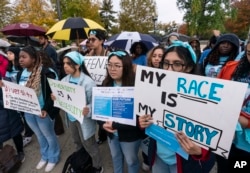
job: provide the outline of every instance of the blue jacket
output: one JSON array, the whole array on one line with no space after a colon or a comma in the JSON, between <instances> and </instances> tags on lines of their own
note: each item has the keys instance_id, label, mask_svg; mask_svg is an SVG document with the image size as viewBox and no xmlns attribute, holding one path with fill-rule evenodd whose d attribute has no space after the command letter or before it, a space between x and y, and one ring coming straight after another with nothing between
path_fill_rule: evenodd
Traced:
<instances>
[{"instance_id":1,"label":"blue jacket","mask_svg":"<svg viewBox=\"0 0 250 173\"><path fill-rule=\"evenodd\" d=\"M91 118L92 116L92 111L91 113L92 107L92 88L96 86L95 82L88 76L85 74L81 72L79 81L78 85L82 86L85 89L87 106L88 106L90 111L88 115L86 116L84 116L83 122L81 125L83 136L84 140L86 140L95 134L96 130L96 121ZM70 75L66 75L61 81L70 83L69 82L70 78ZM65 120L67 127L69 123L69 120L67 116L66 117L66 122Z\"/></svg>"},{"instance_id":2,"label":"blue jacket","mask_svg":"<svg viewBox=\"0 0 250 173\"><path fill-rule=\"evenodd\" d=\"M0 143L2 143L14 137L22 132L24 128L22 122L20 113L14 110L6 109L3 106L3 99L2 90L0 87Z\"/></svg>"}]
</instances>

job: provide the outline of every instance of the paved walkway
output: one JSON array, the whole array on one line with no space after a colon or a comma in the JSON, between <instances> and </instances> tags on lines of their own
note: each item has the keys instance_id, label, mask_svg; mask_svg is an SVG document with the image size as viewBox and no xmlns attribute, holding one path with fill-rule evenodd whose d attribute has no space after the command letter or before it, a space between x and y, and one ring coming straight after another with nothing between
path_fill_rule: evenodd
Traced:
<instances>
[{"instance_id":1,"label":"paved walkway","mask_svg":"<svg viewBox=\"0 0 250 173\"><path fill-rule=\"evenodd\" d=\"M29 145L24 148L25 156L25 160L18 172L19 173L44 173L44 168L40 170L36 170L36 165L39 161L40 159L39 146L35 136L34 134L32 142ZM52 173L62 173L64 163L68 156L74 151L74 147L69 133L69 129L65 129L65 134L61 135L58 137L61 148L61 159L60 161L52 171ZM113 172L112 163L109 147L107 143L108 142L105 142L99 146L100 152L101 152L104 165L104 173L111 173ZM216 168L211 171L211 173L215 173L216 172ZM10 140L6 143L9 143L13 145L12 140ZM141 152L139 152L140 160L142 160L141 157ZM144 171L140 169L140 173L144 173Z\"/></svg>"}]
</instances>

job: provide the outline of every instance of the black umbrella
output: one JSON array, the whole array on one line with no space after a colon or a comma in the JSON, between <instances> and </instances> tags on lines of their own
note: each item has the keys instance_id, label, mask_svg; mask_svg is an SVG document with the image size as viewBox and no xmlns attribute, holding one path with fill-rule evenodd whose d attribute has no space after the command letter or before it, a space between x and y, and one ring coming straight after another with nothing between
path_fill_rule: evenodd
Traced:
<instances>
[{"instance_id":1,"label":"black umbrella","mask_svg":"<svg viewBox=\"0 0 250 173\"><path fill-rule=\"evenodd\" d=\"M37 38L30 36L18 36L10 35L6 37L7 39L13 42L22 44L26 46L27 45L36 46L34 47L39 47L40 45L39 40Z\"/></svg>"}]
</instances>

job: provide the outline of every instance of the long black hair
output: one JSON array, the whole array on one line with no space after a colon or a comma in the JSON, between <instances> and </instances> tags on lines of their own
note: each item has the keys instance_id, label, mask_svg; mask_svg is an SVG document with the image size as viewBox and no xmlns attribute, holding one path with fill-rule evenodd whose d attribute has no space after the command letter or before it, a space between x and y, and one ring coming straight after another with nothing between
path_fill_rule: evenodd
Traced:
<instances>
[{"instance_id":1,"label":"long black hair","mask_svg":"<svg viewBox=\"0 0 250 173\"><path fill-rule=\"evenodd\" d=\"M124 55L119 55L115 52L119 52L119 51L115 51L113 52L111 52L108 58L108 63L110 59L110 58L114 56L117 56L122 62L123 69L122 74L122 86L134 86L135 80L135 73L134 73L132 60L129 55L126 51L120 51L123 52L124 52ZM107 71L107 75L103 81L102 86L113 86L114 82L114 81L111 77L108 72L108 69L106 69Z\"/></svg>"}]
</instances>

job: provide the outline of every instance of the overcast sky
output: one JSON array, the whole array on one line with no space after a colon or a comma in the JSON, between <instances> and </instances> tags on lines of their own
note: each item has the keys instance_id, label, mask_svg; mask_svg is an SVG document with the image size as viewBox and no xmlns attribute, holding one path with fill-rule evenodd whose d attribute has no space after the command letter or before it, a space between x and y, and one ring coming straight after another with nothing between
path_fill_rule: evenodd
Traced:
<instances>
[{"instance_id":1,"label":"overcast sky","mask_svg":"<svg viewBox=\"0 0 250 173\"><path fill-rule=\"evenodd\" d=\"M182 14L178 9L176 5L176 0L156 0L157 9L158 13L158 22L167 23L172 22L170 21L175 21L177 23L182 23L183 12ZM114 9L115 11L119 11L120 5L119 6L120 0L113 0Z\"/></svg>"}]
</instances>

